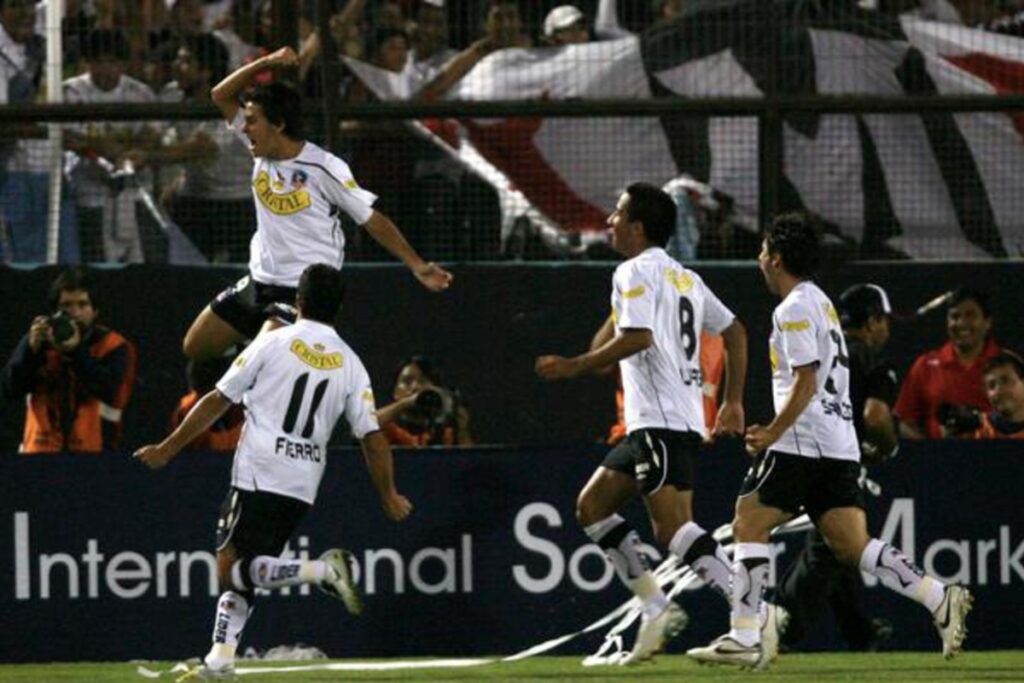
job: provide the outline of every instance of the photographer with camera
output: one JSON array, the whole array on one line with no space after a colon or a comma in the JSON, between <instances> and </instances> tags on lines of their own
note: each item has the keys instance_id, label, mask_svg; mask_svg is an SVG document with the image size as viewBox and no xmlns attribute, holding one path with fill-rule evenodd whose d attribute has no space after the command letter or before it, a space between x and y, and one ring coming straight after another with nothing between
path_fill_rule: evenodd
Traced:
<instances>
[{"instance_id":1,"label":"photographer with camera","mask_svg":"<svg viewBox=\"0 0 1024 683\"><path fill-rule=\"evenodd\" d=\"M949 341L941 347L924 353L916 359L903 383L893 411L899 420L900 436L910 439L962 438L977 429L977 422L972 413L991 409L983 382L983 370L988 362L1001 352L1000 346L990 337L993 323L987 294L971 287L961 287L947 296L946 325Z\"/></svg>"},{"instance_id":2,"label":"photographer with camera","mask_svg":"<svg viewBox=\"0 0 1024 683\"><path fill-rule=\"evenodd\" d=\"M984 373L985 390L992 407L991 411L974 413L976 428L971 437L977 439L1024 439L1024 358L1014 352L1005 349L987 363Z\"/></svg>"},{"instance_id":3,"label":"photographer with camera","mask_svg":"<svg viewBox=\"0 0 1024 683\"><path fill-rule=\"evenodd\" d=\"M116 448L122 432L122 413L131 395L136 374L136 353L133 345L117 332L96 324L98 314L93 280L85 269L73 268L62 272L50 286L49 303L54 313L36 317L4 367L0 380L4 397L11 400L28 398L23 440L19 449L21 453L98 452Z\"/></svg>"},{"instance_id":4,"label":"photographer with camera","mask_svg":"<svg viewBox=\"0 0 1024 683\"><path fill-rule=\"evenodd\" d=\"M395 402L377 409L377 420L391 445L402 446L454 445L474 445L470 430L470 417L468 409L462 402L457 391L443 385L440 375L432 361L425 356L415 355L403 361L398 370L393 394Z\"/></svg>"}]
</instances>

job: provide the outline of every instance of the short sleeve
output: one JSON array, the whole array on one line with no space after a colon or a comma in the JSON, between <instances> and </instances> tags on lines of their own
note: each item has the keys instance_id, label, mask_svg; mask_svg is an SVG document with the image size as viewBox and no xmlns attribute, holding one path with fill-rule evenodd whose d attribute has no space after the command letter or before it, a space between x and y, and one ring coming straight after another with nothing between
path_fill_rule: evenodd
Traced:
<instances>
[{"instance_id":1,"label":"short sleeve","mask_svg":"<svg viewBox=\"0 0 1024 683\"><path fill-rule=\"evenodd\" d=\"M617 325L618 329L654 329L655 309L656 299L653 284L647 274L634 263L627 263L617 269L613 279L613 285L615 292L613 299L618 302Z\"/></svg>"},{"instance_id":2,"label":"short sleeve","mask_svg":"<svg viewBox=\"0 0 1024 683\"><path fill-rule=\"evenodd\" d=\"M925 363L924 356L920 356L913 364L901 387L893 412L903 421L913 424L922 423L927 416L927 412L921 392Z\"/></svg>"},{"instance_id":3,"label":"short sleeve","mask_svg":"<svg viewBox=\"0 0 1024 683\"><path fill-rule=\"evenodd\" d=\"M375 401L372 388L368 374L358 357L353 357L351 382L350 389L345 402L345 416L355 437L360 439L373 432L380 430L376 415Z\"/></svg>"},{"instance_id":4,"label":"short sleeve","mask_svg":"<svg viewBox=\"0 0 1024 683\"><path fill-rule=\"evenodd\" d=\"M817 340L818 330L818 324L815 317L806 305L801 302L796 302L783 308L776 313L776 328L780 342L781 352L791 372L797 368L821 361Z\"/></svg>"},{"instance_id":5,"label":"short sleeve","mask_svg":"<svg viewBox=\"0 0 1024 683\"><path fill-rule=\"evenodd\" d=\"M718 335L732 324L735 320L735 314L727 307L721 301L715 294L703 281L699 280L699 286L701 290L704 303L703 329L713 335Z\"/></svg>"},{"instance_id":6,"label":"short sleeve","mask_svg":"<svg viewBox=\"0 0 1024 683\"><path fill-rule=\"evenodd\" d=\"M348 165L336 157L328 154L325 167L327 171L324 175L321 189L325 197L330 203L339 207L359 225L364 225L369 221L373 211L373 206L378 196L360 187L354 178Z\"/></svg>"},{"instance_id":7,"label":"short sleeve","mask_svg":"<svg viewBox=\"0 0 1024 683\"><path fill-rule=\"evenodd\" d=\"M217 390L232 402L237 404L241 401L244 394L255 382L258 374L269 354L269 350L273 337L262 335L252 342L235 360L216 386Z\"/></svg>"}]
</instances>

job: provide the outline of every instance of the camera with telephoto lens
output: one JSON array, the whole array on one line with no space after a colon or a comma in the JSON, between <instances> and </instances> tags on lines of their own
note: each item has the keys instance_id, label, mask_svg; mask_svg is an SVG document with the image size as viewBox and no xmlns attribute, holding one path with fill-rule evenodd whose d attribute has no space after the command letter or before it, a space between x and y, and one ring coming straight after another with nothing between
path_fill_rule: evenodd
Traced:
<instances>
[{"instance_id":1,"label":"camera with telephoto lens","mask_svg":"<svg viewBox=\"0 0 1024 683\"><path fill-rule=\"evenodd\" d=\"M974 432L982 425L979 411L975 408L968 406L949 404L941 404L938 410L937 416L948 434L955 435Z\"/></svg>"},{"instance_id":2,"label":"camera with telephoto lens","mask_svg":"<svg viewBox=\"0 0 1024 683\"><path fill-rule=\"evenodd\" d=\"M77 323L65 311L59 311L47 317L47 323L50 327L53 341L56 344L62 344L74 336L77 328Z\"/></svg>"},{"instance_id":3,"label":"camera with telephoto lens","mask_svg":"<svg viewBox=\"0 0 1024 683\"><path fill-rule=\"evenodd\" d=\"M455 408L455 398L452 392L442 387L432 386L420 390L414 404L414 412L427 422L438 425L446 423L453 417Z\"/></svg>"}]
</instances>

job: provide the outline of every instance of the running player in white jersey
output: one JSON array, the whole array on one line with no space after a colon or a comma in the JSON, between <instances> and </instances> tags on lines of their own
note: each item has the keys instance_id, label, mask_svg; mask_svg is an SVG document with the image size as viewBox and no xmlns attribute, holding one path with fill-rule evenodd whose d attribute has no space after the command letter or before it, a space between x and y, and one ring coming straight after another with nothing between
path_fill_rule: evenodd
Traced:
<instances>
[{"instance_id":1,"label":"running player in white jersey","mask_svg":"<svg viewBox=\"0 0 1024 683\"><path fill-rule=\"evenodd\" d=\"M326 463L327 443L337 419L343 414L361 444L369 471L389 519L401 521L412 511L411 503L394 488L392 452L376 420L374 399L369 377L360 359L332 327L344 293L340 272L330 265L309 265L300 278L295 303L299 312L297 323L262 334L241 353L216 387L197 404L182 423L164 442L139 449L134 456L153 469L160 468L236 403L242 402L248 414L233 461L231 486L217 525L217 568L222 594L218 602L211 649L197 673L208 678L233 675L234 654L254 601L254 591L310 583L343 601L350 613L359 614L362 602L352 579L347 551L330 549L317 560L281 559L284 546L315 500Z\"/></svg>"},{"instance_id":2,"label":"running player in white jersey","mask_svg":"<svg viewBox=\"0 0 1024 683\"><path fill-rule=\"evenodd\" d=\"M301 137L300 95L292 87L278 83L256 87L240 105L239 98L259 73L271 68L293 66L299 62L292 48L283 48L236 70L213 88L210 95L230 126L241 136L254 157L252 184L258 224L250 245L249 275L223 292L201 312L187 332L182 346L186 355L194 360L216 357L240 341L255 338L268 317L267 306L292 303L298 278L307 265L324 262L340 269L344 259L344 236L338 214L342 211L396 257L405 263L425 287L435 292L448 288L453 276L435 263L424 262L388 217L372 208L377 196L359 186L344 161Z\"/></svg>"},{"instance_id":3,"label":"running player in white jersey","mask_svg":"<svg viewBox=\"0 0 1024 683\"><path fill-rule=\"evenodd\" d=\"M829 298L810 279L820 258L817 234L802 214L788 214L776 218L766 234L758 261L769 290L783 298L773 314L770 348L775 418L767 426L751 425L746 432L746 448L755 460L740 489L733 526L735 543L731 630L705 647L690 649L687 654L699 661L761 667L767 662L756 619L770 571L770 530L806 510L838 560L874 575L883 585L926 606L934 616L946 659L959 653L966 633L965 618L973 600L966 588L945 584L926 574L898 549L868 536L861 490L858 485L860 452L854 425L849 389L848 359L838 315Z\"/></svg>"},{"instance_id":4,"label":"running player in white jersey","mask_svg":"<svg viewBox=\"0 0 1024 683\"><path fill-rule=\"evenodd\" d=\"M570 378L585 372L598 372L618 361L622 377L627 437L610 452L579 495L576 513L581 527L606 553L620 578L642 601L642 622L633 650L622 663L631 664L649 659L688 622L682 610L667 598L654 579L644 556L638 551L639 537L618 511L628 501L640 493L644 497L657 541L694 569L712 588L728 600L731 568L727 557L712 536L693 521L693 457L706 436L699 343L702 329L723 336L728 357L725 398L713 432L742 434L744 423L742 400L746 367L746 333L743 326L696 274L671 258L663 249L674 229L676 206L665 192L644 182L629 185L609 218L613 247L628 259L617 267L613 279L612 316L597 335L591 351L575 357L543 356L536 360L536 372L545 379Z\"/></svg>"}]
</instances>

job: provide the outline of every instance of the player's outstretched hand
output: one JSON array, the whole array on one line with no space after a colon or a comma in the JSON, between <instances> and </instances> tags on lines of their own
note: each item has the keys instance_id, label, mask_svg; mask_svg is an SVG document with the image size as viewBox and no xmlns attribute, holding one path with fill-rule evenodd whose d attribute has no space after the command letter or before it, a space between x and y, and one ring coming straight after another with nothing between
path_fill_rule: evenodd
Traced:
<instances>
[{"instance_id":1,"label":"player's outstretched hand","mask_svg":"<svg viewBox=\"0 0 1024 683\"><path fill-rule=\"evenodd\" d=\"M742 403L726 401L721 407L718 413L713 431L713 437L724 436L738 436L744 434L745 419L745 415Z\"/></svg>"},{"instance_id":2,"label":"player's outstretched hand","mask_svg":"<svg viewBox=\"0 0 1024 683\"><path fill-rule=\"evenodd\" d=\"M402 521L409 516L413 509L411 502L404 496L396 492L388 495L382 498L382 502L386 516L393 521Z\"/></svg>"},{"instance_id":3,"label":"player's outstretched hand","mask_svg":"<svg viewBox=\"0 0 1024 683\"><path fill-rule=\"evenodd\" d=\"M545 355L537 358L535 362L535 371L538 376L544 379L549 380L566 379L574 377L580 374L582 370L581 365L575 359L554 355Z\"/></svg>"},{"instance_id":4,"label":"player's outstretched hand","mask_svg":"<svg viewBox=\"0 0 1024 683\"><path fill-rule=\"evenodd\" d=\"M453 280L453 275L434 262L430 262L415 270L415 275L425 287L432 291L437 292L443 291L449 288Z\"/></svg>"},{"instance_id":5,"label":"player's outstretched hand","mask_svg":"<svg viewBox=\"0 0 1024 683\"><path fill-rule=\"evenodd\" d=\"M141 462L151 469L155 470L163 467L170 461L172 454L167 450L162 448L158 445L148 445L140 448L134 452L133 457Z\"/></svg>"},{"instance_id":6,"label":"player's outstretched hand","mask_svg":"<svg viewBox=\"0 0 1024 683\"><path fill-rule=\"evenodd\" d=\"M298 66L299 62L298 56L294 49L290 47L284 47L266 56L266 62L267 66L276 67L289 67Z\"/></svg>"},{"instance_id":7,"label":"player's outstretched hand","mask_svg":"<svg viewBox=\"0 0 1024 683\"><path fill-rule=\"evenodd\" d=\"M746 450L751 455L755 455L768 449L778 438L770 428L755 424L747 428L745 438Z\"/></svg>"}]
</instances>

